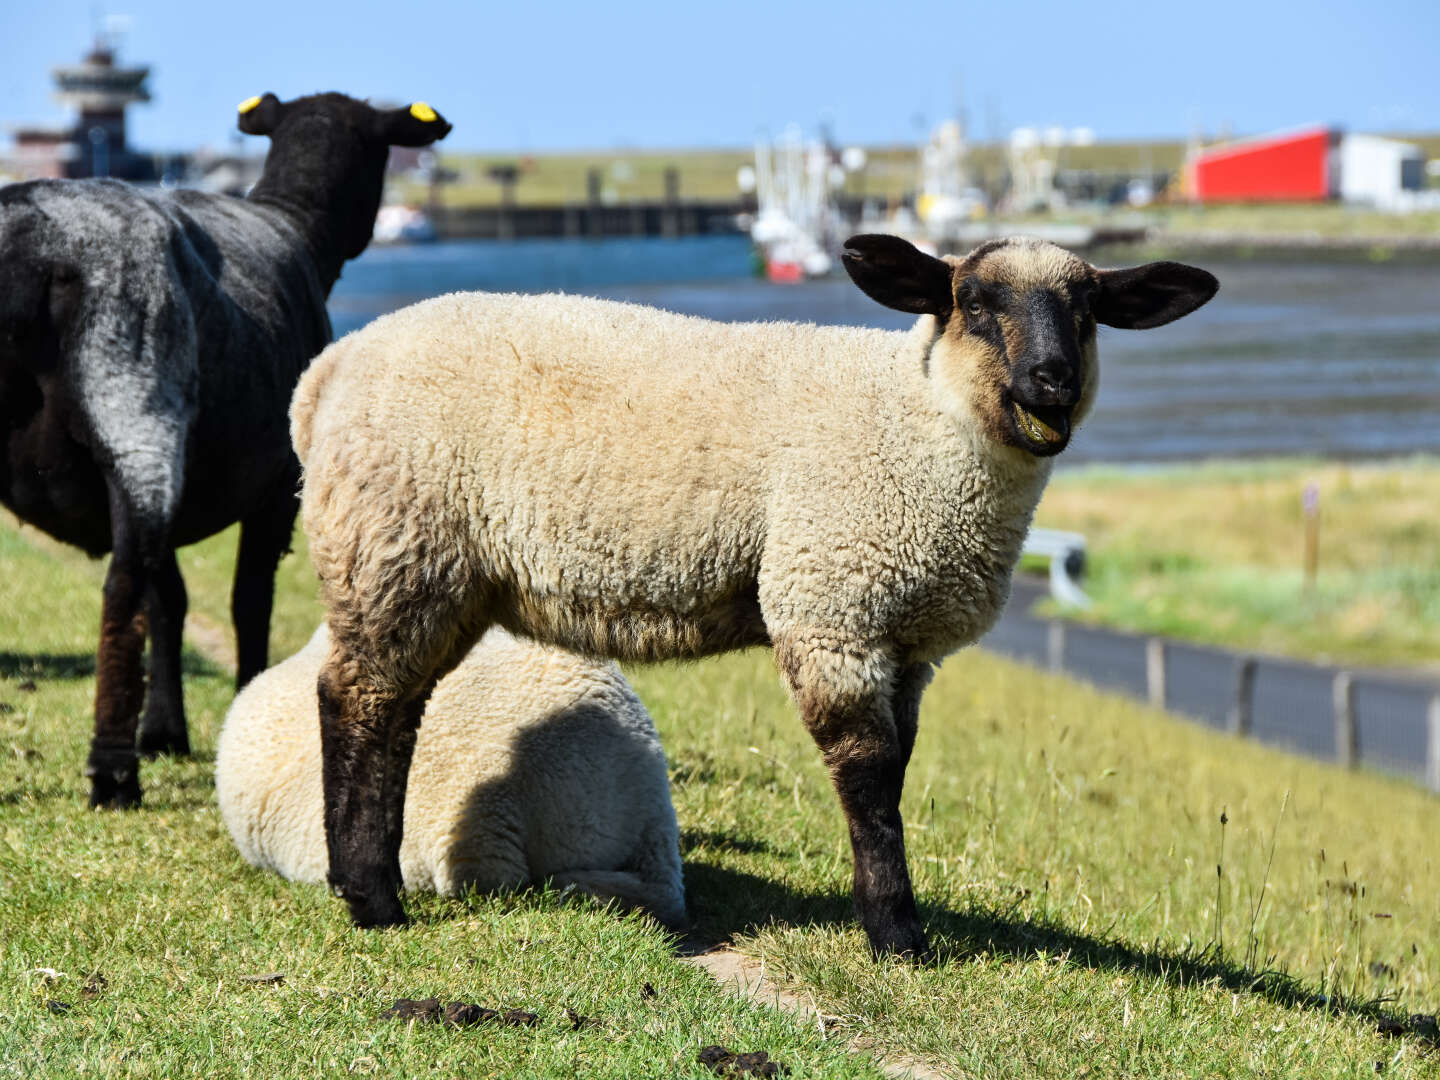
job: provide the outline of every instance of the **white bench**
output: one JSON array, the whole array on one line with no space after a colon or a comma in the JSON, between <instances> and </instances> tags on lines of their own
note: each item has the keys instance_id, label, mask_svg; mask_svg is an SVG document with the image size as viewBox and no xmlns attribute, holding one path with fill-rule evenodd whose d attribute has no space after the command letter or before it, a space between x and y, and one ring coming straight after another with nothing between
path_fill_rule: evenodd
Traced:
<instances>
[{"instance_id":1,"label":"white bench","mask_svg":"<svg viewBox=\"0 0 1440 1080\"><path fill-rule=\"evenodd\" d=\"M1092 603L1079 586L1078 579L1083 575L1085 566L1085 540L1082 534L1044 528L1031 528L1022 548L1022 554L1046 558L1049 562L1049 578L1051 595L1062 605L1084 608Z\"/></svg>"}]
</instances>

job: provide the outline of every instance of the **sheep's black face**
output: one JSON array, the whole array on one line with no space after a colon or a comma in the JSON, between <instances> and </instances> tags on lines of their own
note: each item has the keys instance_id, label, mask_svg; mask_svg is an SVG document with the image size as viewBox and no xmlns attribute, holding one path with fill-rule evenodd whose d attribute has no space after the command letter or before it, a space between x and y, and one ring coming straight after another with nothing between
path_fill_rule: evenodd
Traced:
<instances>
[{"instance_id":1,"label":"sheep's black face","mask_svg":"<svg viewBox=\"0 0 1440 1080\"><path fill-rule=\"evenodd\" d=\"M1047 259L1048 269L1066 271L1033 279L1013 271L1026 268L1005 264L955 274L955 310L945 330L956 346L973 358L972 371L981 378L972 396L991 401L982 409L996 438L1041 457L1060 453L1068 444L1072 427L1089 405L1096 382L1095 323L1088 304L1092 285L1087 266L1076 257L1067 255L1066 260Z\"/></svg>"},{"instance_id":2,"label":"sheep's black face","mask_svg":"<svg viewBox=\"0 0 1440 1080\"><path fill-rule=\"evenodd\" d=\"M1073 429L1089 411L1098 382L1096 323L1129 328L1157 327L1195 310L1213 296L1219 284L1208 272L1176 263L1154 263L1128 270L1100 271L1056 245L1025 238L997 240L981 245L963 259L936 259L894 236L864 235L847 240L844 263L853 280L872 298L893 308L937 317L937 342L931 356L939 379L964 402L994 440L1038 457L1051 457L1066 448Z\"/></svg>"}]
</instances>

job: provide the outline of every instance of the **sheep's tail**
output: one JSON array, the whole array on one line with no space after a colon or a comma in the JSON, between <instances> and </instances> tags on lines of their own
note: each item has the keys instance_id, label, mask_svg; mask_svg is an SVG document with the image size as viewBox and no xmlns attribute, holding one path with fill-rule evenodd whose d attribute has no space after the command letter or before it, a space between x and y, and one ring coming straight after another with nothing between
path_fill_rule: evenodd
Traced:
<instances>
[{"instance_id":1,"label":"sheep's tail","mask_svg":"<svg viewBox=\"0 0 1440 1080\"><path fill-rule=\"evenodd\" d=\"M309 366L302 376L293 395L290 408L290 431L293 447L302 465L306 464L312 442L315 417L326 386L339 360L340 351L339 342L326 348Z\"/></svg>"}]
</instances>

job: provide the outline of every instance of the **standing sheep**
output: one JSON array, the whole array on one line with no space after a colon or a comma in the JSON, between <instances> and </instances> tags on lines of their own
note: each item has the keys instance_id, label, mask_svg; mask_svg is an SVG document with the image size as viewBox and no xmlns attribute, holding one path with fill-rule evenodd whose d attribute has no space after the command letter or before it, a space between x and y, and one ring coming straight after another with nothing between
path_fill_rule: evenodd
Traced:
<instances>
[{"instance_id":1,"label":"standing sheep","mask_svg":"<svg viewBox=\"0 0 1440 1080\"><path fill-rule=\"evenodd\" d=\"M400 923L401 803L412 744L428 690L490 625L597 656L662 661L767 643L833 778L853 843L855 906L874 950L918 954L927 950L906 867L899 801L923 691L938 660L983 635L1003 608L1013 567L1052 463L1092 403L1097 383L1096 324L1146 329L1191 313L1217 291L1211 274L1173 262L1104 271L1051 244L1017 238L986 243L963 258L934 259L893 236L856 236L843 260L856 285L880 303L921 316L909 333L775 323L726 325L623 304L561 296L451 294L384 317L327 349L302 379L292 406L292 437L304 466L303 519L328 608L333 646L318 681L331 883L362 927Z\"/></svg>"},{"instance_id":2,"label":"standing sheep","mask_svg":"<svg viewBox=\"0 0 1440 1080\"><path fill-rule=\"evenodd\" d=\"M490 631L434 689L416 744L404 809L405 831L399 858L406 888L453 895L467 888L496 889L552 881L643 908L672 928L686 921L676 817L671 803L664 753L648 713L614 664L588 660L562 650L517 640L498 628ZM217 795L225 825L246 861L296 881L324 882L327 866L315 682L331 645L323 625L301 652L258 676L234 700L220 735L216 767Z\"/></svg>"},{"instance_id":3,"label":"standing sheep","mask_svg":"<svg viewBox=\"0 0 1440 1080\"><path fill-rule=\"evenodd\" d=\"M365 250L379 204L389 145L424 146L445 135L451 126L425 104L383 111L336 93L282 101L268 93L240 105L239 128L273 138L262 176L246 200L187 191L149 194L115 181L37 181L0 188L0 501L22 519L94 556L113 551L106 579L98 656L94 739L87 766L93 806L126 807L140 802L135 729L146 687L140 661L147 629L151 642L150 685L138 742L142 753L189 752L179 669L187 596L174 552L237 521L242 525L232 601L240 686L266 666L274 570L288 546L297 505L299 470L286 434L286 409L297 378L332 335L324 303L345 262Z\"/></svg>"}]
</instances>

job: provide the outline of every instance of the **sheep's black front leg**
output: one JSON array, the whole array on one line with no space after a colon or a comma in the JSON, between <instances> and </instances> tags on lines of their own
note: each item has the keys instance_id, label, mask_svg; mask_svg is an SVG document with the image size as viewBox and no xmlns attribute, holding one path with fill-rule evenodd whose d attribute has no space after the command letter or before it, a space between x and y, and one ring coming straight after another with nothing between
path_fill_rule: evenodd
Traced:
<instances>
[{"instance_id":1,"label":"sheep's black front leg","mask_svg":"<svg viewBox=\"0 0 1440 1080\"><path fill-rule=\"evenodd\" d=\"M243 519L232 591L232 615L237 645L237 688L241 688L268 666L268 639L273 605L274 579L279 561L289 549L294 519L298 510L298 498L291 481L280 496Z\"/></svg>"},{"instance_id":2,"label":"sheep's black front leg","mask_svg":"<svg viewBox=\"0 0 1440 1080\"><path fill-rule=\"evenodd\" d=\"M906 732L898 730L892 704L898 686L894 668L884 655L865 649L810 648L788 643L777 645L777 655L808 730L820 748L846 816L854 860L854 898L858 917L876 954L892 953L918 958L928 955L927 941L919 919L908 871L899 803L909 749L914 737L913 712Z\"/></svg>"},{"instance_id":3,"label":"sheep's black front leg","mask_svg":"<svg viewBox=\"0 0 1440 1080\"><path fill-rule=\"evenodd\" d=\"M934 674L934 666L928 663L905 666L898 672L893 698L893 711L902 760L902 769L908 766L918 728L918 718L921 699Z\"/></svg>"},{"instance_id":4,"label":"sheep's black front leg","mask_svg":"<svg viewBox=\"0 0 1440 1080\"><path fill-rule=\"evenodd\" d=\"M317 686L319 708L326 837L329 861L328 881L333 892L347 901L353 922L364 929L403 925L407 920L400 898L402 882L399 860L404 794L413 736L404 737L405 709L397 695L381 692L371 685L360 685L353 676L354 664L335 664L333 660L322 669Z\"/></svg>"},{"instance_id":5,"label":"sheep's black front leg","mask_svg":"<svg viewBox=\"0 0 1440 1080\"><path fill-rule=\"evenodd\" d=\"M182 693L182 666L183 630L188 603L186 590L173 549L157 545L156 551L146 554L145 563L154 568L148 575L146 606L150 647L150 676L144 714L139 723L138 748L141 756L152 757L159 754L188 754L190 750Z\"/></svg>"}]
</instances>

